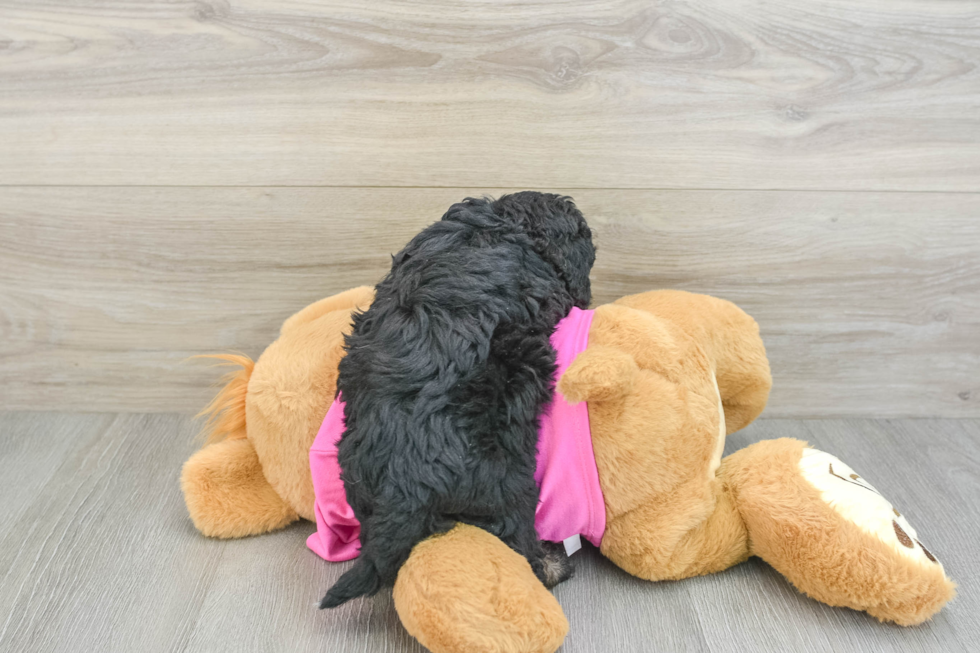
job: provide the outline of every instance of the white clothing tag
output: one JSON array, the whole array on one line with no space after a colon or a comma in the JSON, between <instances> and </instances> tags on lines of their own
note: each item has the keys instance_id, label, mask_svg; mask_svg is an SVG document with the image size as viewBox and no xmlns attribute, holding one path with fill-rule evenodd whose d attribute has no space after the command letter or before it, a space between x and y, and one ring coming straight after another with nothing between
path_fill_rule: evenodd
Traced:
<instances>
[{"instance_id":1,"label":"white clothing tag","mask_svg":"<svg viewBox=\"0 0 980 653\"><path fill-rule=\"evenodd\" d=\"M579 534L575 534L565 539L563 543L567 557L570 556L581 549L581 538Z\"/></svg>"}]
</instances>

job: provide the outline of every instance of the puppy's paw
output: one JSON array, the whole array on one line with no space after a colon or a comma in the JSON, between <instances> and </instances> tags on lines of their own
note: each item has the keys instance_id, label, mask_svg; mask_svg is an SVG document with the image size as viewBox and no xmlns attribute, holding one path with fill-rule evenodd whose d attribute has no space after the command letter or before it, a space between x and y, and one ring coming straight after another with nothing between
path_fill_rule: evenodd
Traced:
<instances>
[{"instance_id":1,"label":"puppy's paw","mask_svg":"<svg viewBox=\"0 0 980 653\"><path fill-rule=\"evenodd\" d=\"M546 587L550 589L563 582L572 578L574 574L574 565L566 554L563 544L543 541L541 543L544 553L538 564L532 565L538 577Z\"/></svg>"}]
</instances>

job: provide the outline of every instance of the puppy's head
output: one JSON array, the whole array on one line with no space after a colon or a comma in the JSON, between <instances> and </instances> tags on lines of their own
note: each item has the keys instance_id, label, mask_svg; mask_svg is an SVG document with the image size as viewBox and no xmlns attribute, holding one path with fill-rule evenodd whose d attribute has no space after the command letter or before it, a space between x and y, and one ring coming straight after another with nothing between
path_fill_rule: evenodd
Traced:
<instances>
[{"instance_id":1,"label":"puppy's head","mask_svg":"<svg viewBox=\"0 0 980 653\"><path fill-rule=\"evenodd\" d=\"M492 203L494 213L513 222L530 236L538 254L553 266L565 284L576 306L586 309L591 301L591 289L589 275L595 259L595 248L592 241L592 233L583 216L570 197L532 191L525 191L503 196Z\"/></svg>"}]
</instances>

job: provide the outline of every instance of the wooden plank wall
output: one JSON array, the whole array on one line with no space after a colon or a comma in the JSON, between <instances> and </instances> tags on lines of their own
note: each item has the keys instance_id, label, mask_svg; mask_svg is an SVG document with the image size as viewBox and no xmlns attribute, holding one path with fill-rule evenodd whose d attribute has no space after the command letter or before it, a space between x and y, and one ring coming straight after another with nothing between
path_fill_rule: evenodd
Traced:
<instances>
[{"instance_id":1,"label":"wooden plank wall","mask_svg":"<svg viewBox=\"0 0 980 653\"><path fill-rule=\"evenodd\" d=\"M0 408L190 412L202 406L216 373L186 356L226 349L258 355L285 317L312 300L381 277L393 251L462 196L531 188L571 193L596 229L600 252L593 278L597 303L650 288L671 287L716 294L739 303L761 322L776 380L768 414L775 416L980 416L980 2L914 0L730 2L496 2L287 0L183 1L145 0L0 0Z\"/></svg>"}]
</instances>

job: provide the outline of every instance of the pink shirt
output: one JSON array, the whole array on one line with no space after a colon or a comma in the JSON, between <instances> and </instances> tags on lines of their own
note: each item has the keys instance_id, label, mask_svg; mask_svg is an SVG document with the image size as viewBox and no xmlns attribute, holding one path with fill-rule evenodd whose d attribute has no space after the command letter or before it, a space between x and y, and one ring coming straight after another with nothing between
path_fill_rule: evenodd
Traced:
<instances>
[{"instance_id":1,"label":"pink shirt","mask_svg":"<svg viewBox=\"0 0 980 653\"><path fill-rule=\"evenodd\" d=\"M587 403L570 404L556 391L553 401L541 418L535 479L541 491L535 517L535 526L541 540L560 542L579 534L596 546L600 545L606 522L605 508L592 446ZM338 397L330 407L310 451L310 461L315 497L314 507L317 529L308 539L307 546L322 558L331 561L350 560L358 556L360 525L347 501L337 458L337 444L344 430L344 404ZM559 322L550 342L557 352L557 379L565 372L577 355L587 347L593 311L573 308L569 315Z\"/></svg>"}]
</instances>

